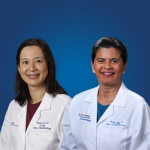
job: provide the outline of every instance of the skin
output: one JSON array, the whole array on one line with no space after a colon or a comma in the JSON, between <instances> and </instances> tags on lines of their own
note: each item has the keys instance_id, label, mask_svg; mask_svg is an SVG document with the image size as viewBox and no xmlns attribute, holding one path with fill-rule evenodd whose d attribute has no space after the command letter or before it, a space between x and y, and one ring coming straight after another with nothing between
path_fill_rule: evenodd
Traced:
<instances>
[{"instance_id":1,"label":"skin","mask_svg":"<svg viewBox=\"0 0 150 150\"><path fill-rule=\"evenodd\" d=\"M42 100L45 93L46 89L45 90L46 85L45 81L47 77L48 73L47 63L43 52L41 48L37 46L27 46L22 49L20 56L20 63L18 67L18 70L23 80L27 83L31 97L30 103L33 104L40 102Z\"/></svg>"},{"instance_id":2,"label":"skin","mask_svg":"<svg viewBox=\"0 0 150 150\"><path fill-rule=\"evenodd\" d=\"M97 51L96 56L94 60L94 64L93 62L91 62L92 66L92 71L95 73L98 80L99 85L98 98L98 102L103 105L108 105L112 103L112 102L115 98L120 87L122 82L121 77L123 73L124 73L126 69L127 63L123 64L123 61L118 50L112 47L108 48L101 48Z\"/></svg>"}]
</instances>

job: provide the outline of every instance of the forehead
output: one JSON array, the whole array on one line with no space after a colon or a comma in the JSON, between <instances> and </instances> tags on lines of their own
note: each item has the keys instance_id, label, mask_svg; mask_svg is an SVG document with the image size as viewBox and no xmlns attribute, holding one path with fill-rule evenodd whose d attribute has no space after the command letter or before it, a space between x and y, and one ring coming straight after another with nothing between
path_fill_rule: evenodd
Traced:
<instances>
[{"instance_id":1,"label":"forehead","mask_svg":"<svg viewBox=\"0 0 150 150\"><path fill-rule=\"evenodd\" d=\"M109 47L111 48L102 48L98 49L97 53L96 54L96 58L100 58L98 57L103 58L111 58L109 59L114 58L118 58L119 60L120 56L121 58L119 50L115 49L117 48Z\"/></svg>"},{"instance_id":2,"label":"forehead","mask_svg":"<svg viewBox=\"0 0 150 150\"><path fill-rule=\"evenodd\" d=\"M40 57L44 57L44 54L41 48L37 46L27 46L23 48L20 54L20 58L22 59L23 58L29 58Z\"/></svg>"}]
</instances>

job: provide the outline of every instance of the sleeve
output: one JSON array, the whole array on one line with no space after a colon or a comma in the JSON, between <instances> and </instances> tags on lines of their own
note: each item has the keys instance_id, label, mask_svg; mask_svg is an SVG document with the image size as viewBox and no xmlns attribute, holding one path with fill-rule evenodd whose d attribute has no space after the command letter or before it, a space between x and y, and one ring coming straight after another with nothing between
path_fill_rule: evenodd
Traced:
<instances>
[{"instance_id":1,"label":"sleeve","mask_svg":"<svg viewBox=\"0 0 150 150\"><path fill-rule=\"evenodd\" d=\"M58 146L57 150L60 150L61 142L62 144L63 134L62 130L63 122L63 118L60 124L58 131L59 130L58 132L57 132L59 140L60 141Z\"/></svg>"},{"instance_id":2,"label":"sleeve","mask_svg":"<svg viewBox=\"0 0 150 150\"><path fill-rule=\"evenodd\" d=\"M64 116L64 112L63 112L62 117L60 118L62 118L58 124L59 124L57 131L57 133L59 140L60 141L58 146L57 149L58 150L60 150L61 145L63 137L63 131L62 127L63 125L63 121L64 117L63 116ZM67 103L67 105L66 108L68 105Z\"/></svg>"},{"instance_id":3,"label":"sleeve","mask_svg":"<svg viewBox=\"0 0 150 150\"><path fill-rule=\"evenodd\" d=\"M0 149L2 149L2 144L1 133L0 136Z\"/></svg>"},{"instance_id":4,"label":"sleeve","mask_svg":"<svg viewBox=\"0 0 150 150\"><path fill-rule=\"evenodd\" d=\"M131 141L130 150L150 150L150 110L149 106L145 103L142 102L137 108L135 111L136 117L134 115L135 120L135 124L137 124L137 128L136 129L133 133L133 135Z\"/></svg>"},{"instance_id":5,"label":"sleeve","mask_svg":"<svg viewBox=\"0 0 150 150\"><path fill-rule=\"evenodd\" d=\"M0 148L3 148L3 150L10 150L11 149L10 146L11 145L10 140L10 134L9 129L10 131L9 127L10 127L9 123L10 113L10 106L9 106L7 111L5 117L2 127L0 137Z\"/></svg>"},{"instance_id":6,"label":"sleeve","mask_svg":"<svg viewBox=\"0 0 150 150\"><path fill-rule=\"evenodd\" d=\"M69 114L66 108L64 115L63 130L63 140L61 146L61 150L78 150L74 141L73 136L71 131L71 127Z\"/></svg>"}]
</instances>

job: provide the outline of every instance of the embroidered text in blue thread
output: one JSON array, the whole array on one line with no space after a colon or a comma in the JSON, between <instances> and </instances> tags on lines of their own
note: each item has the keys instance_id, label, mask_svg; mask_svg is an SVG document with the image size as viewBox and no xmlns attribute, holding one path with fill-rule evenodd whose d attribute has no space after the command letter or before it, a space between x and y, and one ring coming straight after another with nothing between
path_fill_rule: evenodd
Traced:
<instances>
[{"instance_id":1,"label":"embroidered text in blue thread","mask_svg":"<svg viewBox=\"0 0 150 150\"><path fill-rule=\"evenodd\" d=\"M126 124L122 121L119 122L119 121L114 122L116 121L110 121L110 123L106 123L106 125L117 126L126 126Z\"/></svg>"},{"instance_id":2,"label":"embroidered text in blue thread","mask_svg":"<svg viewBox=\"0 0 150 150\"><path fill-rule=\"evenodd\" d=\"M17 125L13 122L11 122L11 125L14 126L19 127L19 125Z\"/></svg>"},{"instance_id":3,"label":"embroidered text in blue thread","mask_svg":"<svg viewBox=\"0 0 150 150\"><path fill-rule=\"evenodd\" d=\"M90 116L85 114L80 114L79 112L78 116L80 117L80 120L83 120L91 122Z\"/></svg>"}]
</instances>

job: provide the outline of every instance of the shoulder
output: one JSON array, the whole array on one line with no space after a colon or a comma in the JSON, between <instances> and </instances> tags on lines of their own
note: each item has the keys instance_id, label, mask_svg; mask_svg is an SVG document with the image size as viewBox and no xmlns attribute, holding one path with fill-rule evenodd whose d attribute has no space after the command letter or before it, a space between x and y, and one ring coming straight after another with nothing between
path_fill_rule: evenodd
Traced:
<instances>
[{"instance_id":1,"label":"shoulder","mask_svg":"<svg viewBox=\"0 0 150 150\"><path fill-rule=\"evenodd\" d=\"M72 98L65 94L57 94L54 98L53 96L53 100L52 104L58 107L58 106L66 108L64 107L68 106L69 102L70 104L71 99Z\"/></svg>"},{"instance_id":2,"label":"shoulder","mask_svg":"<svg viewBox=\"0 0 150 150\"><path fill-rule=\"evenodd\" d=\"M144 103L146 104L146 102L144 98L138 94L128 89L128 100L133 101L138 104L143 104L141 103L145 104Z\"/></svg>"},{"instance_id":3,"label":"shoulder","mask_svg":"<svg viewBox=\"0 0 150 150\"><path fill-rule=\"evenodd\" d=\"M130 90L128 90L127 103L127 107L132 108L133 108L134 112L136 112L136 114L141 113L148 113L146 112L150 113L149 105L147 103L143 97L136 93Z\"/></svg>"},{"instance_id":4,"label":"shoulder","mask_svg":"<svg viewBox=\"0 0 150 150\"><path fill-rule=\"evenodd\" d=\"M13 113L15 108L20 109L23 107L19 105L18 102L14 101L16 100L14 98L10 103L8 107L7 112L12 112Z\"/></svg>"},{"instance_id":5,"label":"shoulder","mask_svg":"<svg viewBox=\"0 0 150 150\"><path fill-rule=\"evenodd\" d=\"M144 118L142 117L147 118L146 120L148 121L148 117L150 120L150 108L149 106L143 97L136 93L130 90L128 90L127 105L127 106L132 113L133 118L136 118L137 121L140 119L144 121L146 121L142 119Z\"/></svg>"},{"instance_id":6,"label":"shoulder","mask_svg":"<svg viewBox=\"0 0 150 150\"><path fill-rule=\"evenodd\" d=\"M84 99L98 87L96 87L91 89L90 89L82 92L76 95L73 99L83 100Z\"/></svg>"},{"instance_id":7,"label":"shoulder","mask_svg":"<svg viewBox=\"0 0 150 150\"><path fill-rule=\"evenodd\" d=\"M65 94L57 94L56 97L53 97L59 101L63 101L65 103L69 103L70 102L72 98Z\"/></svg>"},{"instance_id":8,"label":"shoulder","mask_svg":"<svg viewBox=\"0 0 150 150\"><path fill-rule=\"evenodd\" d=\"M9 106L10 108L19 106L22 107L18 104L19 103L14 100L16 99L14 99L10 102Z\"/></svg>"},{"instance_id":9,"label":"shoulder","mask_svg":"<svg viewBox=\"0 0 150 150\"><path fill-rule=\"evenodd\" d=\"M83 103L85 98L89 96L91 93L97 89L97 87L90 89L82 92L74 96L74 97L70 103L68 107L68 110L71 110L73 106L80 104L81 106L82 104ZM77 106L77 107L78 107L79 106Z\"/></svg>"}]
</instances>

